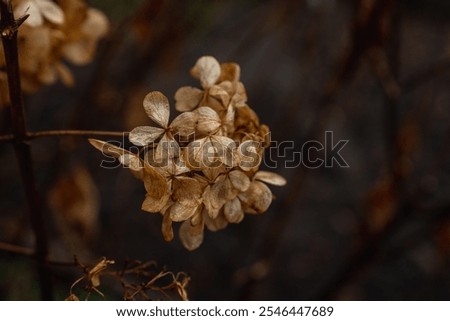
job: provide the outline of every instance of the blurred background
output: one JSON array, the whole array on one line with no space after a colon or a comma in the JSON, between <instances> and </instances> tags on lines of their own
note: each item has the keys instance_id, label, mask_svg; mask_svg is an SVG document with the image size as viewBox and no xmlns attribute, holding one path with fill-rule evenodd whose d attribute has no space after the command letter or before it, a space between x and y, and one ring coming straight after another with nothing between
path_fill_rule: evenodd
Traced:
<instances>
[{"instance_id":1,"label":"blurred background","mask_svg":"<svg viewBox=\"0 0 450 321\"><path fill-rule=\"evenodd\" d=\"M287 179L287 186L272 189L276 197L267 213L260 216L247 216L243 222L216 233L206 231L203 245L192 253L184 249L177 238L167 244L160 233L161 215L144 213L140 208L145 195L144 186L125 169L101 169L101 154L92 148L84 137L52 137L33 140L32 149L39 190L45 202L45 214L52 259L70 261L75 253L83 262L94 262L103 256L121 262L127 259L152 260L172 271L184 271L192 278L187 289L190 300L450 300L450 3L445 0L365 0L207 1L143 0L123 1L89 0L90 4L106 13L113 24L109 35L100 45L95 61L87 67L71 67L77 84L72 89L56 84L26 98L27 121L30 130L69 129L129 131L136 126L150 124L142 109L143 96L152 89L162 91L170 98L175 116L173 94L183 85L199 86L188 71L201 55L214 55L220 62L231 61L240 63L242 80L246 87L250 105L270 128L273 141L295 141L295 147L278 160L276 171ZM26 203L12 146L2 143L0 149L0 241L32 248L33 238L26 213ZM37 277L31 258L0 250L0 300L39 300ZM313 139L324 143L325 131L333 131L335 141L350 140L340 152L350 167L286 168L284 161L300 151L303 143ZM77 269L52 267L56 299L64 299L68 294L70 286L81 274ZM8 133L8 116L2 110L1 133ZM112 288L104 291L107 299L120 298L120 294Z\"/></svg>"}]
</instances>

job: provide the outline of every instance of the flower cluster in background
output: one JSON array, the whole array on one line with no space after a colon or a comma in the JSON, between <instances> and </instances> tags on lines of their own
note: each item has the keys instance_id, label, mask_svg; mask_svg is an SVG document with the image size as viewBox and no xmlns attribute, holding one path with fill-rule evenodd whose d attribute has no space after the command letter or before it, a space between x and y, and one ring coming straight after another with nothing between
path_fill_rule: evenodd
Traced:
<instances>
[{"instance_id":1,"label":"flower cluster in background","mask_svg":"<svg viewBox=\"0 0 450 321\"><path fill-rule=\"evenodd\" d=\"M282 177L274 173L259 170L264 148L270 144L270 135L269 128L261 123L257 115L247 104L247 97L244 85L240 81L240 66L234 63L220 63L213 57L205 56L200 58L192 69L191 74L199 80L202 88L182 87L175 93L176 109L181 113L170 122L170 107L167 97L158 91L150 92L145 98L143 103L146 113L156 126L140 126L130 131L129 140L135 145L141 147L141 153L135 154L103 141L90 139L92 145L106 154L114 156L144 182L147 194L142 206L143 211L163 214L162 231L165 240L169 241L173 239L173 222L182 222L179 231L180 240L186 249L193 250L199 247L203 241L204 227L214 232L223 229L230 223L240 223L244 218L244 214L260 214L266 211L272 202L273 196L266 183L281 186L287 182Z\"/></svg>"},{"instance_id":2,"label":"flower cluster in background","mask_svg":"<svg viewBox=\"0 0 450 321\"><path fill-rule=\"evenodd\" d=\"M29 16L20 28L18 35L19 59L21 74L22 87L25 93L35 93L42 85L48 85L60 80L67 86L71 86L74 82L73 76L68 67L64 64L63 60L76 65L85 65L93 60L98 40L105 36L110 26L107 17L100 11L87 5L84 0L12 0L15 18L28 14ZM0 106L4 106L9 104L4 55L0 54Z\"/></svg>"}]
</instances>

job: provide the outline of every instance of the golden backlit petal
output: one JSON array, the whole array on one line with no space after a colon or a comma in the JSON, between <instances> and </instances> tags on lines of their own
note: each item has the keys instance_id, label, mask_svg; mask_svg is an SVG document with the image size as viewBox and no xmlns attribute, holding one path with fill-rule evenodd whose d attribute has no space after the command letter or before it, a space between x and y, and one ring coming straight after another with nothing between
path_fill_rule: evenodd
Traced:
<instances>
[{"instance_id":1,"label":"golden backlit petal","mask_svg":"<svg viewBox=\"0 0 450 321\"><path fill-rule=\"evenodd\" d=\"M221 74L219 80L219 82L226 81L237 82L240 78L240 67L238 64L234 63L223 63L219 66L221 66Z\"/></svg>"},{"instance_id":2,"label":"golden backlit petal","mask_svg":"<svg viewBox=\"0 0 450 321\"><path fill-rule=\"evenodd\" d=\"M171 194L167 193L160 198L156 198L151 196L147 194L145 199L143 203L142 204L141 209L144 211L152 213L156 213L160 212L164 209L168 202L170 195Z\"/></svg>"},{"instance_id":3,"label":"golden backlit petal","mask_svg":"<svg viewBox=\"0 0 450 321\"><path fill-rule=\"evenodd\" d=\"M192 112L183 112L183 113L177 116L172 122L170 126L171 129L174 135L179 135L183 137L187 137L191 136L195 134L195 127L198 120L198 114L196 114Z\"/></svg>"},{"instance_id":4,"label":"golden backlit petal","mask_svg":"<svg viewBox=\"0 0 450 321\"><path fill-rule=\"evenodd\" d=\"M150 126L140 126L135 128L130 132L129 137L130 142L138 146L145 146L153 142L158 138L164 133L164 129L159 128Z\"/></svg>"},{"instance_id":5,"label":"golden backlit petal","mask_svg":"<svg viewBox=\"0 0 450 321\"><path fill-rule=\"evenodd\" d=\"M55 2L47 0L35 0L35 3L43 17L47 19L51 23L59 25L63 24L65 20L64 13L62 10Z\"/></svg>"},{"instance_id":6,"label":"golden backlit petal","mask_svg":"<svg viewBox=\"0 0 450 321\"><path fill-rule=\"evenodd\" d=\"M270 205L272 201L272 194L269 188L263 182L254 181L248 190L239 194L238 196L242 203L243 210L248 213L253 214L260 214L266 211Z\"/></svg>"},{"instance_id":7,"label":"golden backlit petal","mask_svg":"<svg viewBox=\"0 0 450 321\"><path fill-rule=\"evenodd\" d=\"M191 111L197 107L198 107L203 97L204 92L198 88L187 86L178 89L175 94L176 110L182 112Z\"/></svg>"},{"instance_id":8,"label":"golden backlit petal","mask_svg":"<svg viewBox=\"0 0 450 321\"><path fill-rule=\"evenodd\" d=\"M246 174L239 170L232 170L229 174L229 178L234 188L242 192L247 190L250 186L251 182L247 175Z\"/></svg>"},{"instance_id":9,"label":"golden backlit petal","mask_svg":"<svg viewBox=\"0 0 450 321\"><path fill-rule=\"evenodd\" d=\"M224 215L228 222L231 223L239 223L243 220L244 216L244 212L241 205L241 202L238 198L234 198L234 199L225 203L224 208Z\"/></svg>"},{"instance_id":10,"label":"golden backlit petal","mask_svg":"<svg viewBox=\"0 0 450 321\"><path fill-rule=\"evenodd\" d=\"M232 98L233 105L238 108L240 108L246 106L246 103L248 99L245 87L242 82L237 82L235 86L235 90L234 94Z\"/></svg>"},{"instance_id":11,"label":"golden backlit petal","mask_svg":"<svg viewBox=\"0 0 450 321\"><path fill-rule=\"evenodd\" d=\"M286 180L281 176L277 174L271 172L263 171L259 171L254 175L254 179L257 180L262 181L262 182L277 186L282 186L286 185Z\"/></svg>"},{"instance_id":12,"label":"golden backlit petal","mask_svg":"<svg viewBox=\"0 0 450 321\"><path fill-rule=\"evenodd\" d=\"M192 251L198 248L203 242L204 236L203 229L199 230L200 229L197 229L191 225L190 221L186 221L181 224L179 231L179 234L180 240L184 247L189 250Z\"/></svg>"},{"instance_id":13,"label":"golden backlit petal","mask_svg":"<svg viewBox=\"0 0 450 321\"><path fill-rule=\"evenodd\" d=\"M144 99L143 104L146 113L152 120L163 128L167 128L169 120L170 111L169 102L165 95L158 91L154 91L149 93L148 93Z\"/></svg>"},{"instance_id":14,"label":"golden backlit petal","mask_svg":"<svg viewBox=\"0 0 450 321\"><path fill-rule=\"evenodd\" d=\"M195 128L198 133L202 135L208 135L212 134L217 131L217 130L221 125L221 121L219 116L216 111L215 111L209 107L200 107L194 111L193 114L197 115L196 127Z\"/></svg>"},{"instance_id":15,"label":"golden backlit petal","mask_svg":"<svg viewBox=\"0 0 450 321\"><path fill-rule=\"evenodd\" d=\"M172 221L170 217L169 211L168 209L164 215L163 214L162 227L162 232L164 240L168 242L173 240L174 236L172 224Z\"/></svg>"},{"instance_id":16,"label":"golden backlit petal","mask_svg":"<svg viewBox=\"0 0 450 321\"><path fill-rule=\"evenodd\" d=\"M191 69L191 73L195 78L199 79L201 84L203 88L208 88L215 84L219 77L221 72L220 66L218 62L214 57L210 56L203 56L197 60L195 66Z\"/></svg>"},{"instance_id":17,"label":"golden backlit petal","mask_svg":"<svg viewBox=\"0 0 450 321\"><path fill-rule=\"evenodd\" d=\"M193 216L196 212L197 208L197 206L189 206L182 204L178 202L175 202L170 208L170 219L173 221L178 222L182 222L187 220Z\"/></svg>"}]
</instances>

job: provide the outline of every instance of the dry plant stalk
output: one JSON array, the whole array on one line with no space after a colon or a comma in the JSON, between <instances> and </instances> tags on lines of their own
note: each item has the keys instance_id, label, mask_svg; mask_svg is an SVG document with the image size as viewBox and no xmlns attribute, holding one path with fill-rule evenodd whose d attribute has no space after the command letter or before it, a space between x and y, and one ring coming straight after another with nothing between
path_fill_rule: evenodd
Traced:
<instances>
[{"instance_id":1,"label":"dry plant stalk","mask_svg":"<svg viewBox=\"0 0 450 321\"><path fill-rule=\"evenodd\" d=\"M90 139L90 143L106 155L116 157L124 166L129 168L144 183L147 194L142 206L143 211L163 214L162 233L165 240L170 241L174 238L172 222L182 222L179 232L180 239L185 248L193 250L202 245L205 225L211 232L223 229L230 223L240 223L244 218L244 214L260 214L266 211L272 202L273 196L266 183L281 186L286 183L285 179L274 173L259 170L264 150L270 143L270 132L268 127L261 123L255 112L248 106L245 88L240 79L240 66L234 63L220 63L210 55L199 58L190 73L199 80L202 88L182 87L175 93L176 109L182 113L169 123L170 113L169 101L162 93L155 91L148 93L143 102L145 112L157 126L140 126L130 132L129 139L133 144L142 147L142 153L135 154L104 141Z\"/></svg>"},{"instance_id":2,"label":"dry plant stalk","mask_svg":"<svg viewBox=\"0 0 450 321\"><path fill-rule=\"evenodd\" d=\"M176 299L181 300L188 300L188 296L186 288L191 279L183 272L175 273L163 270L158 272L156 262L150 262L130 261L125 263L122 269L116 270L111 270L109 266L115 264L115 261L103 258L91 268L82 264L75 258L75 264L82 269L84 275L75 281L71 286L69 296L65 299L68 301L78 301L80 297L75 294L74 290L77 286L82 288L86 294L85 300L88 300L90 296L94 292L104 297L104 295L99 289L101 283L100 278L107 277L116 282L123 288L123 300L143 300L166 299L172 300Z\"/></svg>"},{"instance_id":3,"label":"dry plant stalk","mask_svg":"<svg viewBox=\"0 0 450 321\"><path fill-rule=\"evenodd\" d=\"M98 10L90 7L82 0L12 0L15 17L29 15L22 25L18 36L20 71L22 85L24 93L35 93L41 86L55 83L58 79L68 86L73 85L74 81L71 71L61 60L65 60L76 65L84 65L89 63L93 60L98 40L105 36L109 27L109 22L105 15ZM5 70L5 61L3 53L0 57L0 94L0 107L9 105L9 98L7 86L7 76Z\"/></svg>"}]
</instances>

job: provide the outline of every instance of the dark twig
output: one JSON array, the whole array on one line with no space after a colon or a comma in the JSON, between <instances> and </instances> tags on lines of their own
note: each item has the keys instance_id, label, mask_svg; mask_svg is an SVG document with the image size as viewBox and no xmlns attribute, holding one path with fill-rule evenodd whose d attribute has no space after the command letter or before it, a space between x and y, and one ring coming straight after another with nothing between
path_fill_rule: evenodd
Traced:
<instances>
[{"instance_id":1,"label":"dark twig","mask_svg":"<svg viewBox=\"0 0 450 321\"><path fill-rule=\"evenodd\" d=\"M27 132L24 107L21 86L18 56L17 35L18 27L24 18L15 21L12 8L10 1L1 1L0 4L1 15L0 28L5 58L11 107L11 123L14 140L14 147L28 204L28 209L36 244L36 252L37 268L39 276L41 294L41 298L45 300L52 300L52 288L51 277L47 261L48 247L41 201L36 188L36 183L34 174L30 147L27 142Z\"/></svg>"}]
</instances>

